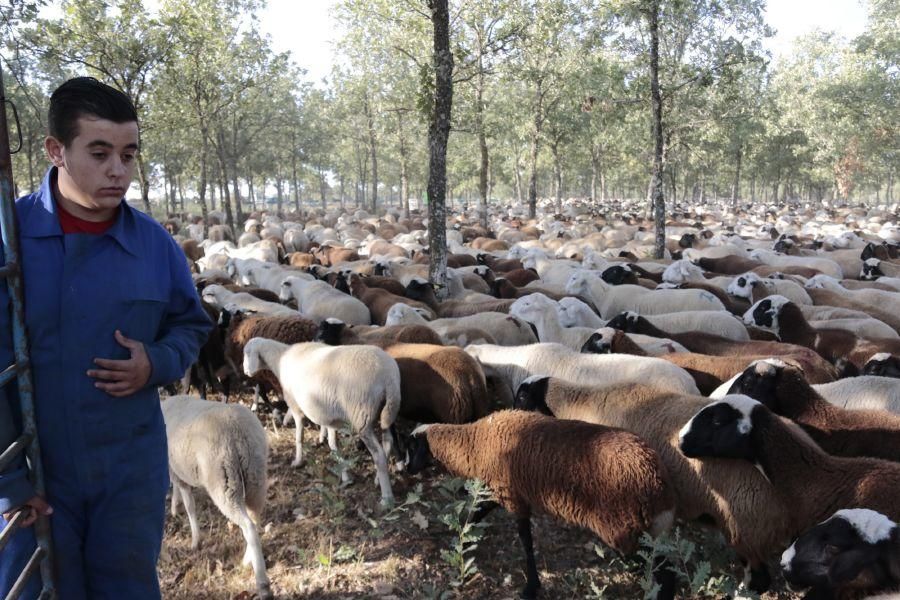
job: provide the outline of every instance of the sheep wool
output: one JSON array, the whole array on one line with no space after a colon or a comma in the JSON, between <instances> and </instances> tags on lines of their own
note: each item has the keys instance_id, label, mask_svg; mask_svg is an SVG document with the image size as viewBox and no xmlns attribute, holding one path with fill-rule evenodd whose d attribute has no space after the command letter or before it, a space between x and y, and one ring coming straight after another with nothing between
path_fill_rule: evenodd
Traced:
<instances>
[{"instance_id":1,"label":"sheep wool","mask_svg":"<svg viewBox=\"0 0 900 600\"><path fill-rule=\"evenodd\" d=\"M593 531L600 539L620 552L629 553L636 549L639 535L658 526L660 517L670 516L673 503L664 468L655 452L633 433L576 421L559 420L519 411L500 411L473 423L464 425L435 424L422 427L433 456L455 475L483 480L494 493L496 501L511 513L527 517L534 513L545 513Z\"/></svg>"}]
</instances>

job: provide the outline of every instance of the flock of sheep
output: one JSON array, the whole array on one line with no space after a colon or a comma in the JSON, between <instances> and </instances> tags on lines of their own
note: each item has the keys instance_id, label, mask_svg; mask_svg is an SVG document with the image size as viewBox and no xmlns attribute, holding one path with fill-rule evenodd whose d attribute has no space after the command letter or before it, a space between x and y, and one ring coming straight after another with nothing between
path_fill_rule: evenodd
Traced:
<instances>
[{"instance_id":1,"label":"flock of sheep","mask_svg":"<svg viewBox=\"0 0 900 600\"><path fill-rule=\"evenodd\" d=\"M193 548L200 542L192 488L203 488L223 514L243 531L260 598L273 597L257 525L267 497L267 438L258 417L241 404L204 400L210 392L227 397L247 386L254 388L254 410L265 409L296 423L295 468L303 465L303 418L320 427L320 440L339 453L339 429L349 427L372 457L382 506L393 504L392 477L406 477L437 463L454 475L485 481L494 496L476 518L498 505L515 516L526 559L523 598L535 598L540 588L530 516L544 514L587 529L622 554L634 553L641 534L662 535L677 522L698 521L717 529L741 559L747 588L763 593L771 584L770 565L779 559L785 579L812 599L867 597L900 588L900 237L896 209L755 207L737 212L710 205L675 215L668 224L666 259L653 260L653 226L618 203L600 206L571 201L563 213L528 220L516 206L492 214L486 230L474 214L457 214L447 220L448 282L442 302L428 281L427 220L418 215L316 212L292 219L256 213L235 236L216 213L205 224L197 218L170 218L165 224L184 250L205 308L217 325L179 387L201 396L171 395L162 404L169 437L173 514L180 499L190 519ZM651 564L659 598L673 598L679 586L668 564Z\"/></svg>"}]
</instances>

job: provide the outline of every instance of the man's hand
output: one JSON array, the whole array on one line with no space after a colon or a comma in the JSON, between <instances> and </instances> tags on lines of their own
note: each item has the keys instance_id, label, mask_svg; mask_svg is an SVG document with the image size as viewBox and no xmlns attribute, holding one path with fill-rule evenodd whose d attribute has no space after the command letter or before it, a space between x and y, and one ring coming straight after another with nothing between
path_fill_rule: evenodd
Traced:
<instances>
[{"instance_id":1,"label":"man's hand","mask_svg":"<svg viewBox=\"0 0 900 600\"><path fill-rule=\"evenodd\" d=\"M8 522L17 512L22 511L27 512L27 517L18 525L22 528L29 527L37 520L38 516L43 515L48 516L52 514L53 510L42 497L35 495L24 504L16 509L3 514L3 518Z\"/></svg>"},{"instance_id":2,"label":"man's hand","mask_svg":"<svg viewBox=\"0 0 900 600\"><path fill-rule=\"evenodd\" d=\"M88 376L102 380L94 383L96 387L115 397L124 397L135 393L145 386L151 375L151 364L142 343L125 337L120 331L116 329L115 338L118 343L129 350L131 355L130 359L124 360L118 360L95 358L93 362L103 369L94 369L86 371Z\"/></svg>"}]
</instances>

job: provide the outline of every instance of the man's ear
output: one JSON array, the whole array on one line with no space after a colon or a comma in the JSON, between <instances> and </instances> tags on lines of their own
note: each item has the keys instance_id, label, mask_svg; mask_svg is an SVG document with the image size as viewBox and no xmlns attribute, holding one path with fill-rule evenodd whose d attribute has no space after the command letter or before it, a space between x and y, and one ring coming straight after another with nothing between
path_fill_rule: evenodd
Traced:
<instances>
[{"instance_id":1,"label":"man's ear","mask_svg":"<svg viewBox=\"0 0 900 600\"><path fill-rule=\"evenodd\" d=\"M53 165L59 168L64 166L65 145L55 137L47 136L44 141L44 148L49 158Z\"/></svg>"}]
</instances>

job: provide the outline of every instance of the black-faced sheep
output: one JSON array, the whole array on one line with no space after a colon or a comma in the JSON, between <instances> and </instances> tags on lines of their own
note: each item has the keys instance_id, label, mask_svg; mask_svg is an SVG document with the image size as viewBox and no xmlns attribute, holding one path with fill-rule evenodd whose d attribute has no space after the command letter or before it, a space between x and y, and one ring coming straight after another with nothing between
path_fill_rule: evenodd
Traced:
<instances>
[{"instance_id":1,"label":"black-faced sheep","mask_svg":"<svg viewBox=\"0 0 900 600\"><path fill-rule=\"evenodd\" d=\"M675 334L666 332L652 325L646 318L630 312L626 312L611 319L607 325L631 333L641 333L647 335L670 338L680 343L692 352L709 355L724 356L780 356L789 355L802 361L806 375L811 383L823 383L834 381L838 374L837 369L814 351L805 347L786 343L754 340L741 342L701 332Z\"/></svg>"},{"instance_id":2,"label":"black-faced sheep","mask_svg":"<svg viewBox=\"0 0 900 600\"><path fill-rule=\"evenodd\" d=\"M752 588L760 592L768 587L769 579L765 564L769 556L782 550L793 536L786 507L775 495L766 479L750 465L736 465L688 459L678 449L678 434L685 421L707 404L707 399L663 391L650 384L628 384L597 387L569 383L556 378L534 377L523 383L517 391L515 407L535 410L564 419L577 419L632 431L646 440L659 454L670 476L678 517L689 521L710 519L744 560L749 562Z\"/></svg>"},{"instance_id":3,"label":"black-faced sheep","mask_svg":"<svg viewBox=\"0 0 900 600\"><path fill-rule=\"evenodd\" d=\"M173 485L171 509L174 517L179 497L185 506L191 529L191 549L199 548L200 535L192 488L199 487L204 489L225 517L240 528L247 545L243 563L252 565L260 598L272 598L258 530L266 499L268 453L266 435L261 423L253 413L241 405L207 401L189 396L175 396L162 401L162 411L166 426L170 472Z\"/></svg>"},{"instance_id":4,"label":"black-faced sheep","mask_svg":"<svg viewBox=\"0 0 900 600\"><path fill-rule=\"evenodd\" d=\"M381 349L370 346L354 346L334 347L314 342L290 345L262 338L254 338L245 345L243 369L247 375L253 375L262 369L270 369L280 381L288 404L296 423L296 454L292 466L299 466L302 462L302 415L321 427L334 429L347 422L365 445L375 461L376 475L381 491L381 503L388 506L394 502L388 471L387 455L392 445L389 431L399 411L401 400L400 374L396 362ZM375 434L375 427L381 428L382 438L380 443ZM353 372L355 377L347 377L347 372Z\"/></svg>"},{"instance_id":5,"label":"black-faced sheep","mask_svg":"<svg viewBox=\"0 0 900 600\"><path fill-rule=\"evenodd\" d=\"M858 373L873 355L885 352L892 354L900 354L900 339L883 338L873 339L861 338L849 331L838 329L815 329L809 325L797 305L782 296L776 295L761 300L751 307L744 316L745 323L774 331L782 341L812 349L832 364L851 363Z\"/></svg>"},{"instance_id":6,"label":"black-faced sheep","mask_svg":"<svg viewBox=\"0 0 900 600\"><path fill-rule=\"evenodd\" d=\"M818 599L858 597L862 593L873 600L869 593L900 590L900 530L895 522L880 513L867 509L841 509L828 519L805 532L783 553L781 563L785 578L791 586L812 588L803 598ZM895 595L877 596L883 600L898 597Z\"/></svg>"},{"instance_id":7,"label":"black-faced sheep","mask_svg":"<svg viewBox=\"0 0 900 600\"><path fill-rule=\"evenodd\" d=\"M670 527L673 516L673 501L665 470L657 454L636 435L622 430L575 421L559 420L520 411L501 411L471 424L461 425L433 424L417 429L410 440L409 473L421 471L432 456L455 475L483 480L492 491L496 502L516 517L520 539L526 553L526 585L520 597L531 599L536 597L540 582L534 557L531 524L531 515L546 514L593 531L604 543L625 554L635 552L641 533L661 534ZM656 598L674 598L674 582L668 581Z\"/></svg>"},{"instance_id":8,"label":"black-faced sheep","mask_svg":"<svg viewBox=\"0 0 900 600\"><path fill-rule=\"evenodd\" d=\"M721 458L738 459L757 465L771 482L774 490L788 508L797 530L803 531L822 521L839 509L861 507L876 510L895 520L900 514L900 505L897 501L897 491L900 487L900 463L872 458L848 458L829 455L795 424L785 421L760 403L744 395L730 395L705 407L686 423L680 434L680 447L686 456L693 458Z\"/></svg>"},{"instance_id":9,"label":"black-faced sheep","mask_svg":"<svg viewBox=\"0 0 900 600\"><path fill-rule=\"evenodd\" d=\"M900 358L887 353L878 353L870 357L864 365L860 375L868 375L895 378L900 378Z\"/></svg>"},{"instance_id":10,"label":"black-faced sheep","mask_svg":"<svg viewBox=\"0 0 900 600\"><path fill-rule=\"evenodd\" d=\"M798 423L824 450L834 455L845 456L866 456L900 461L900 417L880 410L849 410L835 406L825 400L807 383L800 370L776 359L766 359L754 362L736 379L729 390L729 394L744 394L760 402L777 414Z\"/></svg>"},{"instance_id":11,"label":"black-faced sheep","mask_svg":"<svg viewBox=\"0 0 900 600\"><path fill-rule=\"evenodd\" d=\"M432 309L424 303L391 293L386 290L378 288L369 288L360 276L353 274L348 278L348 285L352 295L364 303L369 308L371 323L378 325L384 325L390 308L397 303L403 303L423 312L430 321L436 316Z\"/></svg>"}]
</instances>

